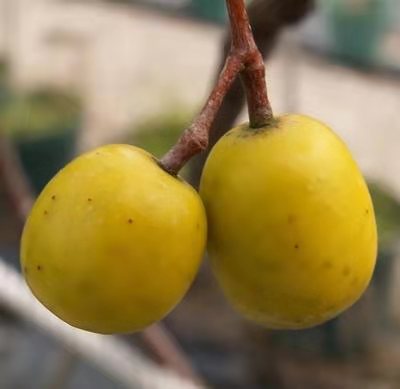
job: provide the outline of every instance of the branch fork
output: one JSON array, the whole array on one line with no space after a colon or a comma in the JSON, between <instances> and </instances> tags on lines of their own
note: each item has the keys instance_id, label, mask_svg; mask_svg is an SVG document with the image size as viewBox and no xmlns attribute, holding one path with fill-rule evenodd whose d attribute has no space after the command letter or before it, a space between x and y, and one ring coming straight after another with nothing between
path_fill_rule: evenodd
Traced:
<instances>
[{"instance_id":1,"label":"branch fork","mask_svg":"<svg viewBox=\"0 0 400 389\"><path fill-rule=\"evenodd\" d=\"M231 26L231 49L215 86L202 110L192 123L184 132L173 148L165 154L160 161L160 165L170 174L177 175L180 169L194 156L208 147L209 135L212 124L222 104L223 100L236 78L240 75L246 92L249 113L250 127L257 128L265 126L272 118L272 110L268 98L265 80L265 69L262 56L255 43L245 6L244 0L226 0Z\"/></svg>"}]
</instances>

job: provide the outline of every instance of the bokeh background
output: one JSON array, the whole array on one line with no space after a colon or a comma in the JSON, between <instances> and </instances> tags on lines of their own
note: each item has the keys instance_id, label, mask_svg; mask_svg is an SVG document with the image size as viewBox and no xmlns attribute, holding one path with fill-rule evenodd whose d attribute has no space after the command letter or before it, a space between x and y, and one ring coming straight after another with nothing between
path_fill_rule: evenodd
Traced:
<instances>
[{"instance_id":1,"label":"bokeh background","mask_svg":"<svg viewBox=\"0 0 400 389\"><path fill-rule=\"evenodd\" d=\"M248 2L257 42L266 58L269 95L276 113L297 112L312 115L329 124L347 143L368 180L377 213L380 239L379 258L373 281L362 299L340 317L314 329L303 331L268 331L243 319L229 307L214 280L206 259L192 288L183 301L163 322L142 334L120 337L97 336L73 329L59 321L38 304L26 289L19 273L18 250L21 225L34 197L54 174L75 155L104 143L127 142L141 146L159 156L168 150L202 105L222 63L228 40L224 0L0 0L0 389L83 388L190 388L194 386L231 389L400 388L400 119L400 2L392 0L256 0ZM235 123L247 119L239 85L228 96L214 127L214 140ZM204 155L185 169L183 173L196 187Z\"/></svg>"}]
</instances>

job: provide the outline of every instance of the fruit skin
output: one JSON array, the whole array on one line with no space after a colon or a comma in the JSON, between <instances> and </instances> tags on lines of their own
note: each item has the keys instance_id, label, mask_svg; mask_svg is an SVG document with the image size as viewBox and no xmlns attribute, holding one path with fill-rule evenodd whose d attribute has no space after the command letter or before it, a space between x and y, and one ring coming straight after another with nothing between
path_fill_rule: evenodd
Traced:
<instances>
[{"instance_id":1,"label":"fruit skin","mask_svg":"<svg viewBox=\"0 0 400 389\"><path fill-rule=\"evenodd\" d=\"M206 241L206 219L203 205L195 190L179 178L171 176L158 166L157 161L148 153L136 147L125 145L108 145L78 157L57 174L40 195L30 214L24 229L21 248L22 266L25 278L35 296L52 312L71 325L94 332L103 333L123 333L137 331L162 318L177 304L189 287L199 267Z\"/></svg>"},{"instance_id":2,"label":"fruit skin","mask_svg":"<svg viewBox=\"0 0 400 389\"><path fill-rule=\"evenodd\" d=\"M200 193L206 208L209 227L208 249L214 271L227 297L239 311L249 318L271 329L297 329L311 327L332 318L353 304L365 290L372 276L377 254L377 234L373 206L365 181L344 143L325 125L309 117L298 115L284 115L276 119L264 129L249 129L247 124L235 128L222 137L213 149L206 163L201 182Z\"/></svg>"}]
</instances>

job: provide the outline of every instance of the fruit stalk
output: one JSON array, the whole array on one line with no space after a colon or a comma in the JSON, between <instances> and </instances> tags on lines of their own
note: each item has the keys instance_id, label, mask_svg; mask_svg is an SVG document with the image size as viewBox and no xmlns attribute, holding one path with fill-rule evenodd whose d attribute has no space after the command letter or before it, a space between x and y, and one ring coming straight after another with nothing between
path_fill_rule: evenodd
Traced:
<instances>
[{"instance_id":1,"label":"fruit stalk","mask_svg":"<svg viewBox=\"0 0 400 389\"><path fill-rule=\"evenodd\" d=\"M244 61L243 63L244 67L240 74L247 98L250 127L255 128L259 128L265 126L272 117L272 111L267 92L265 77L265 67L262 55L256 45L249 21L248 15L243 1L227 0L227 6L231 27L231 52L234 56L236 51L238 56L242 56Z\"/></svg>"},{"instance_id":2,"label":"fruit stalk","mask_svg":"<svg viewBox=\"0 0 400 389\"><path fill-rule=\"evenodd\" d=\"M183 133L176 144L164 155L160 162L162 167L171 174L176 175L179 171L193 156L207 148L209 137L209 130L222 103L224 97L243 66L241 58L237 55L233 56L229 55L227 59L224 67L220 75L216 85L202 110L193 122Z\"/></svg>"},{"instance_id":3,"label":"fruit stalk","mask_svg":"<svg viewBox=\"0 0 400 389\"><path fill-rule=\"evenodd\" d=\"M211 126L219 110L223 100L236 78L240 74L246 93L251 128L258 128L266 125L272 117L272 110L268 98L265 80L265 69L262 56L255 43L249 22L244 0L226 0L231 27L232 40L231 49L224 66L214 88L200 113L182 135L176 144L160 159L160 164L168 173L176 175L183 166L195 155L207 148Z\"/></svg>"}]
</instances>

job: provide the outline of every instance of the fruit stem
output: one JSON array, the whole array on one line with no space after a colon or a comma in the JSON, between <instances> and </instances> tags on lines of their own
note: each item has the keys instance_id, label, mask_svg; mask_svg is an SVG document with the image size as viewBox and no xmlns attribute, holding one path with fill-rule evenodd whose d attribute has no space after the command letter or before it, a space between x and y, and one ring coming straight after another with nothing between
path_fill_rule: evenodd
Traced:
<instances>
[{"instance_id":1,"label":"fruit stem","mask_svg":"<svg viewBox=\"0 0 400 389\"><path fill-rule=\"evenodd\" d=\"M164 156L160 161L161 166L169 173L176 175L179 171L189 160L193 156L207 148L209 139L209 130L216 116L224 98L230 87L243 67L242 61L239 56L228 56L223 69L219 77L216 85L202 110L193 122L184 132L178 141Z\"/></svg>"},{"instance_id":2,"label":"fruit stem","mask_svg":"<svg viewBox=\"0 0 400 389\"><path fill-rule=\"evenodd\" d=\"M232 0L226 0L230 20L231 30L231 54L237 52L242 53L244 60L244 67L240 74L241 78L246 94L248 106L249 119L251 128L259 128L265 126L273 118L272 109L268 97L265 76L265 67L262 55L256 45L245 6L244 1Z\"/></svg>"},{"instance_id":3,"label":"fruit stem","mask_svg":"<svg viewBox=\"0 0 400 389\"><path fill-rule=\"evenodd\" d=\"M160 164L168 173L176 175L183 166L195 155L207 148L209 139L209 132L225 96L240 73L247 97L250 127L257 128L265 126L272 118L272 110L268 98L265 80L265 69L262 56L255 43L252 31L249 22L244 0L226 0L231 28L231 49L224 66L212 91L202 110L192 123L184 132L178 141L160 160Z\"/></svg>"}]
</instances>

